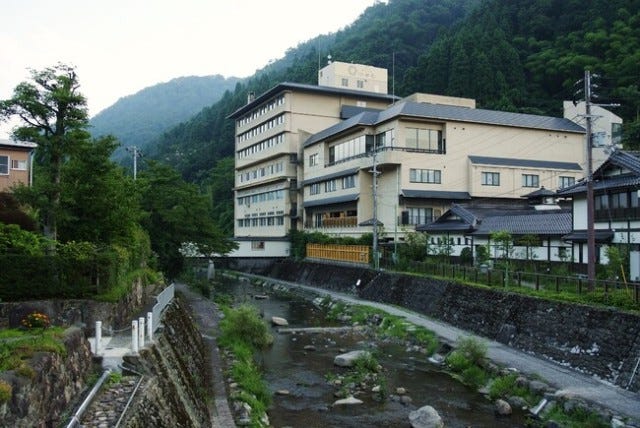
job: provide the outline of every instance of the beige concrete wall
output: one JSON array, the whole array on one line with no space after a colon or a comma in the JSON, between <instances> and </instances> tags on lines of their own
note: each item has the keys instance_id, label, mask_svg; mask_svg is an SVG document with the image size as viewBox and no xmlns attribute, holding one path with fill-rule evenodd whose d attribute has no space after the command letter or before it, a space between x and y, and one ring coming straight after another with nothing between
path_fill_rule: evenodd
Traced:
<instances>
[{"instance_id":1,"label":"beige concrete wall","mask_svg":"<svg viewBox=\"0 0 640 428\"><path fill-rule=\"evenodd\" d=\"M327 86L352 89L386 94L388 90L388 73L386 69L366 65L340 62L332 62L319 71L318 76L318 84L321 86ZM343 79L346 79L347 85L343 85ZM360 87L357 83L360 82Z\"/></svg>"},{"instance_id":2,"label":"beige concrete wall","mask_svg":"<svg viewBox=\"0 0 640 428\"><path fill-rule=\"evenodd\" d=\"M21 183L29 185L29 170L30 166L29 161L29 152L22 150L13 150L0 147L0 156L9 156L8 175L0 175L0 191L9 191L14 186ZM27 170L22 170L12 169L12 161L16 160L23 161L27 163Z\"/></svg>"}]
</instances>

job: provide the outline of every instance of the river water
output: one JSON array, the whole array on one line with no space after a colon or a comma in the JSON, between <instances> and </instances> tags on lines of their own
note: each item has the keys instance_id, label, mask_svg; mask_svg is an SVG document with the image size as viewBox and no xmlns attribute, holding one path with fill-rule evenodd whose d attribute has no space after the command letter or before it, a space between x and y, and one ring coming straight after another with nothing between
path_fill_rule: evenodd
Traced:
<instances>
[{"instance_id":1,"label":"river water","mask_svg":"<svg viewBox=\"0 0 640 428\"><path fill-rule=\"evenodd\" d=\"M280 333L273 327L274 340L272 347L264 351L259 357L270 389L273 394L272 405L268 413L272 426L313 428L340 427L410 427L408 416L411 411L426 405L434 406L449 428L466 427L526 427L526 417L522 411L514 409L514 414L508 417L495 416L493 403L482 395L453 379L439 367L428 362L426 356L406 349L403 345L372 342L358 333L306 333L302 334ZM411 401L405 404L391 397L381 402L374 399L374 394L357 395L364 404L335 406L334 388L326 379L327 374L343 374L345 369L334 366L333 361L336 355L356 349L368 349L383 367L387 390L392 396L398 387L405 388ZM225 284L216 286L216 291L232 294L236 300L255 305L268 321L274 316L285 318L291 327L336 326L334 322L326 321L323 310L316 307L311 300L314 296L268 292L245 281L225 280ZM269 297L264 299L253 298L265 294ZM314 350L305 350L310 344Z\"/></svg>"}]
</instances>

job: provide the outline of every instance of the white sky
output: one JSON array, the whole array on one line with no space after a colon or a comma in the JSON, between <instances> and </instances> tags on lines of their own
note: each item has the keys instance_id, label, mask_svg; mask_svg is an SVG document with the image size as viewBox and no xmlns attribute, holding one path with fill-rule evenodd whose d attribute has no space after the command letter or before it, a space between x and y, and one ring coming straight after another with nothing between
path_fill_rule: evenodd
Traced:
<instances>
[{"instance_id":1,"label":"white sky","mask_svg":"<svg viewBox=\"0 0 640 428\"><path fill-rule=\"evenodd\" d=\"M124 96L132 94L146 87L182 76L198 75L249 76L272 60L282 58L286 50L319 35L338 31L353 22L374 0L66 0L0 0L0 99L10 98L16 85L30 78L29 69L40 70L60 62L75 66L81 83L81 91L87 98L91 117ZM6 138L11 126L0 123L0 138Z\"/></svg>"}]
</instances>

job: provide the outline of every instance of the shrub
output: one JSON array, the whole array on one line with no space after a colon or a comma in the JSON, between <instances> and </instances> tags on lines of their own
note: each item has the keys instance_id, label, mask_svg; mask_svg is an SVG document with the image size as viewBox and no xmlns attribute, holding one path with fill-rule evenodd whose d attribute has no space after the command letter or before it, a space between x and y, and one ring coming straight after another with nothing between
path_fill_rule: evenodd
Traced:
<instances>
[{"instance_id":1,"label":"shrub","mask_svg":"<svg viewBox=\"0 0 640 428\"><path fill-rule=\"evenodd\" d=\"M222 332L222 342L229 344L236 342L244 342L257 349L261 349L271 344L273 339L267 328L267 326L260 317L255 307L245 304L235 309L229 309L225 311L225 317L220 323L220 328Z\"/></svg>"},{"instance_id":2,"label":"shrub","mask_svg":"<svg viewBox=\"0 0 640 428\"><path fill-rule=\"evenodd\" d=\"M485 384L487 376L484 370L477 366L470 366L462 371L462 379L465 384L478 388Z\"/></svg>"},{"instance_id":3,"label":"shrub","mask_svg":"<svg viewBox=\"0 0 640 428\"><path fill-rule=\"evenodd\" d=\"M483 366L487 353L487 344L478 339L473 337L460 337L457 342L457 350L463 354L470 362L471 364L479 366Z\"/></svg>"},{"instance_id":4,"label":"shrub","mask_svg":"<svg viewBox=\"0 0 640 428\"><path fill-rule=\"evenodd\" d=\"M471 362L469 360L463 353L458 350L453 350L446 358L446 362L449 366L454 372L460 373L471 366Z\"/></svg>"},{"instance_id":5,"label":"shrub","mask_svg":"<svg viewBox=\"0 0 640 428\"><path fill-rule=\"evenodd\" d=\"M0 404L8 402L11 398L12 394L12 386L4 380L0 380Z\"/></svg>"}]
</instances>

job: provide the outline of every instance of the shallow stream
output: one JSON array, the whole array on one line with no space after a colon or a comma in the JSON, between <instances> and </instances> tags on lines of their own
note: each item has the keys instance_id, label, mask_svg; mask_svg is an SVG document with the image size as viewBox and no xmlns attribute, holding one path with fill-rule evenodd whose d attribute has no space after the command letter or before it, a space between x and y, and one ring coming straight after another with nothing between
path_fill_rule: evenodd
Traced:
<instances>
[{"instance_id":1,"label":"shallow stream","mask_svg":"<svg viewBox=\"0 0 640 428\"><path fill-rule=\"evenodd\" d=\"M272 405L268 413L272 427L398 427L409 426L409 412L425 405L435 407L448 428L467 427L525 427L525 415L516 409L510 417L495 416L493 403L480 394L453 379L438 366L429 363L425 355L407 350L403 345L384 343L373 343L358 333L280 333L273 326L274 345L262 353L261 360L269 388L273 393ZM399 386L406 389L411 402L405 404L389 398L382 402L376 401L372 394L357 395L364 404L354 405L332 406L337 399L334 395L335 388L327 382L325 375L342 373L345 369L333 365L334 356L356 349L369 349L384 368L387 392L393 395ZM265 290L255 287L246 281L225 280L224 286L217 286L216 291L232 294L236 299L256 305L267 321L273 316L285 318L291 327L336 326L334 322L327 321L322 310L312 304L313 296L287 295L269 292L266 300L253 297L265 295ZM304 348L312 344L313 350Z\"/></svg>"}]
</instances>

